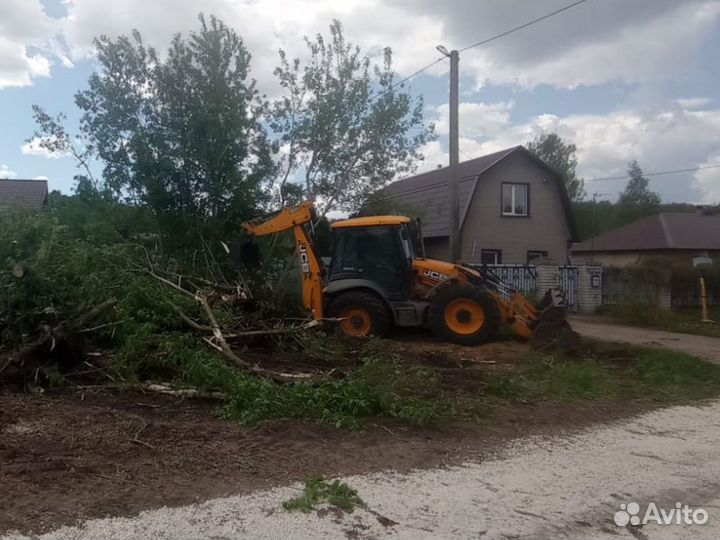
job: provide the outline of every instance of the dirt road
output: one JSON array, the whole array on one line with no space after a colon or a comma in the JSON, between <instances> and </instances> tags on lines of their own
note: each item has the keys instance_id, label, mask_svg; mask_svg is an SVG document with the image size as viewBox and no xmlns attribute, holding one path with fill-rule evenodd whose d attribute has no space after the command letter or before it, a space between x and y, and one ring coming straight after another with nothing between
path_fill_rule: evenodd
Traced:
<instances>
[{"instance_id":1,"label":"dirt road","mask_svg":"<svg viewBox=\"0 0 720 540\"><path fill-rule=\"evenodd\" d=\"M297 486L257 491L251 494L212 500L200 504L145 512L136 517L92 520L78 527L65 527L41 537L69 539L200 538L487 538L696 538L720 538L720 462L716 459L720 440L720 401L701 407L674 407L568 435L532 437L510 444L493 458L456 467L416 471L404 474L382 473L347 477L343 479L357 489L368 508L345 514L325 509L310 514L286 513L280 503L298 493ZM650 502L667 512L678 502L706 510L710 518L705 525L648 525L634 530L614 524L615 513L631 502L639 503L641 518Z\"/></svg>"},{"instance_id":2,"label":"dirt road","mask_svg":"<svg viewBox=\"0 0 720 540\"><path fill-rule=\"evenodd\" d=\"M644 346L665 348L683 352L715 362L720 363L720 338L670 332L645 328L609 324L581 317L571 317L570 322L575 330L585 337L606 341L618 342Z\"/></svg>"}]
</instances>

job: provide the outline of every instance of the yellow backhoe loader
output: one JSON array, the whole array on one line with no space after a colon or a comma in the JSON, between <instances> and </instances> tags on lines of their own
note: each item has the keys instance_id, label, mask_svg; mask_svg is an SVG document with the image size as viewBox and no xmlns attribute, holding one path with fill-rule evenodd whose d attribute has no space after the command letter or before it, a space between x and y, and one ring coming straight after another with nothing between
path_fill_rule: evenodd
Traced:
<instances>
[{"instance_id":1,"label":"yellow backhoe loader","mask_svg":"<svg viewBox=\"0 0 720 540\"><path fill-rule=\"evenodd\" d=\"M328 265L323 263L314 249L311 228L316 218L314 205L309 202L286 208L266 221L244 223L242 227L254 237L293 230L303 279L303 303L317 321L329 316L340 319L339 327L349 336L386 335L393 326L429 327L432 332L445 341L465 345L475 345L492 340L501 322L507 323L517 335L527 338L532 336L545 316L554 321L564 317L564 300L560 291L551 290L546 293L539 306L535 307L519 292L484 270L426 258L422 246L419 254L415 254L409 218L402 216L377 216L353 218L332 223L333 251Z\"/></svg>"}]
</instances>

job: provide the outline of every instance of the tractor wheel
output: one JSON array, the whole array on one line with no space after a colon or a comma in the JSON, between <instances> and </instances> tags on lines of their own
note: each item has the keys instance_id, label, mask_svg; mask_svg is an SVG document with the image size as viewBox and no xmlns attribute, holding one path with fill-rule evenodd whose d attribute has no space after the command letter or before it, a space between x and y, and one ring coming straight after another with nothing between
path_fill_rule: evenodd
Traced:
<instances>
[{"instance_id":1,"label":"tractor wheel","mask_svg":"<svg viewBox=\"0 0 720 540\"><path fill-rule=\"evenodd\" d=\"M429 308L429 325L434 334L445 341L462 345L477 345L493 340L499 326L501 317L499 308L492 296L478 288L460 285L450 285L435 296Z\"/></svg>"},{"instance_id":2,"label":"tractor wheel","mask_svg":"<svg viewBox=\"0 0 720 540\"><path fill-rule=\"evenodd\" d=\"M349 291L337 295L331 302L329 308L330 316L344 319L339 323L339 328L342 333L349 336L360 337L372 335L382 337L386 336L389 331L391 324L390 315L386 306L375 294L363 291Z\"/></svg>"}]
</instances>

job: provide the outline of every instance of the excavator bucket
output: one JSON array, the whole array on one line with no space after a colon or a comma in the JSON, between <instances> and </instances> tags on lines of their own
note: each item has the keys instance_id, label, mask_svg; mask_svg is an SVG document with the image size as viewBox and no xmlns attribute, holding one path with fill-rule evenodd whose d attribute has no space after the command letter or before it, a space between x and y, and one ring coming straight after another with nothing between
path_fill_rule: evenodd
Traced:
<instances>
[{"instance_id":1,"label":"excavator bucket","mask_svg":"<svg viewBox=\"0 0 720 540\"><path fill-rule=\"evenodd\" d=\"M530 339L530 343L533 348L542 352L552 352L559 351L567 353L572 353L578 350L580 345L580 336L572 328L567 319L567 301L563 292L557 289L549 289L538 304L537 309L538 317L533 329Z\"/></svg>"}]
</instances>

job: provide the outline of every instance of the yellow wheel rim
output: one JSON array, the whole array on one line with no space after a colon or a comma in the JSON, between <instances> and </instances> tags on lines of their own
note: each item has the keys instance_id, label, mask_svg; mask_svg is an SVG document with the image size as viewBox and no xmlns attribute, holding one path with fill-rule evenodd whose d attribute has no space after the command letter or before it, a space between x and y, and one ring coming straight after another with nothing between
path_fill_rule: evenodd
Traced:
<instances>
[{"instance_id":1,"label":"yellow wheel rim","mask_svg":"<svg viewBox=\"0 0 720 540\"><path fill-rule=\"evenodd\" d=\"M361 336L365 336L369 334L371 327L371 318L369 313L365 308L359 307L347 307L339 314L343 319L340 324L340 326L344 334L357 337Z\"/></svg>"},{"instance_id":2,"label":"yellow wheel rim","mask_svg":"<svg viewBox=\"0 0 720 540\"><path fill-rule=\"evenodd\" d=\"M484 326L484 312L481 306L475 300L464 298L452 300L446 307L444 317L447 327L456 334L461 335L472 335L478 332Z\"/></svg>"}]
</instances>

